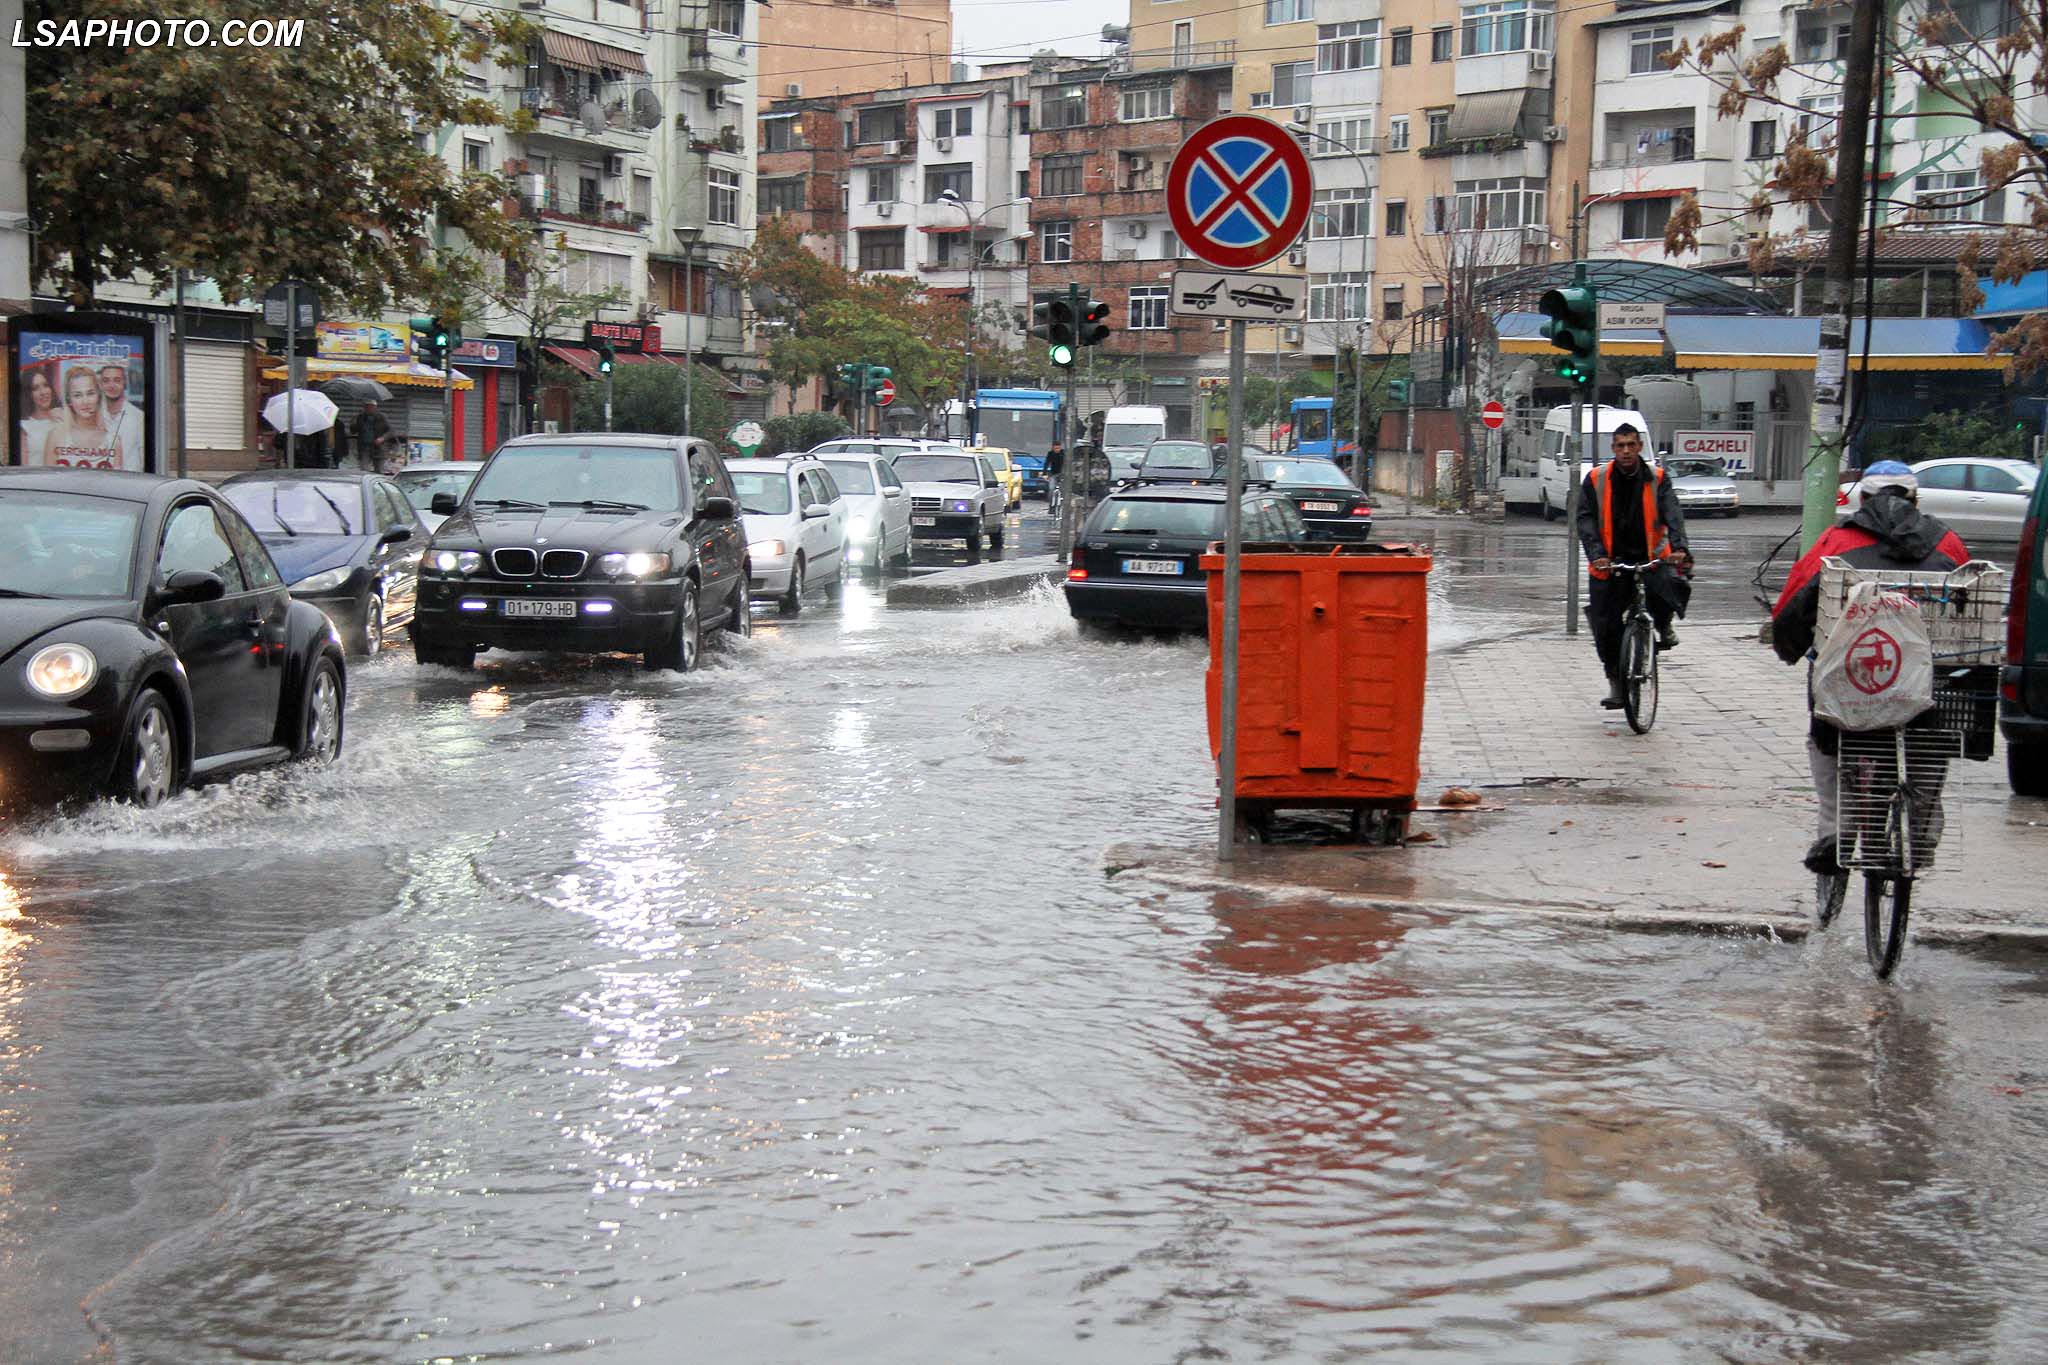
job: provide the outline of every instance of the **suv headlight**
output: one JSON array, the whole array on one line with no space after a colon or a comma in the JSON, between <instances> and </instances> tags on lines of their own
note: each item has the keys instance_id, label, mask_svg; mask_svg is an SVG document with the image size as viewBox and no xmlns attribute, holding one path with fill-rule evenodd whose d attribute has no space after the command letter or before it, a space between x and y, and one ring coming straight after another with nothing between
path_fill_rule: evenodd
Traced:
<instances>
[{"instance_id":1,"label":"suv headlight","mask_svg":"<svg viewBox=\"0 0 2048 1365\"><path fill-rule=\"evenodd\" d=\"M336 590L343 586L353 574L351 566L342 566L306 577L292 584L292 592L318 593Z\"/></svg>"},{"instance_id":2,"label":"suv headlight","mask_svg":"<svg viewBox=\"0 0 2048 1365\"><path fill-rule=\"evenodd\" d=\"M598 563L600 571L612 577L646 578L659 576L668 572L671 566L671 557L664 553L636 552L613 552L601 556Z\"/></svg>"},{"instance_id":3,"label":"suv headlight","mask_svg":"<svg viewBox=\"0 0 2048 1365\"><path fill-rule=\"evenodd\" d=\"M467 575L480 572L484 563L482 553L474 550L460 551L444 549L435 551L426 557L425 563L431 571L443 574L458 574Z\"/></svg>"},{"instance_id":4,"label":"suv headlight","mask_svg":"<svg viewBox=\"0 0 2048 1365\"><path fill-rule=\"evenodd\" d=\"M30 659L26 671L28 683L37 693L54 700L63 700L78 696L88 690L96 679L98 668L96 657L87 647L78 644L60 643L43 648Z\"/></svg>"}]
</instances>

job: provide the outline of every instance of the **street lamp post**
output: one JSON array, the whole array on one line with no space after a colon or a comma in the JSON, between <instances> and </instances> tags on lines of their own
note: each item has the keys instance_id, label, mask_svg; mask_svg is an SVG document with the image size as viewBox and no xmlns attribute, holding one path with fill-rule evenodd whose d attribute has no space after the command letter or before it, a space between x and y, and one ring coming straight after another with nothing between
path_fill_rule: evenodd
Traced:
<instances>
[{"instance_id":1,"label":"street lamp post","mask_svg":"<svg viewBox=\"0 0 2048 1365\"><path fill-rule=\"evenodd\" d=\"M960 401L965 440L970 443L976 439L974 408L971 400L973 391L973 343L979 271L984 252L975 239L975 229L990 213L1030 202L1027 196L986 207L978 214L969 207L970 202L949 189L941 193L939 200L962 210L969 242L968 288L962 338L963 356L962 388ZM991 242L988 249L992 250L995 243Z\"/></svg>"},{"instance_id":2,"label":"street lamp post","mask_svg":"<svg viewBox=\"0 0 2048 1365\"><path fill-rule=\"evenodd\" d=\"M1359 315L1359 339L1354 348L1354 442L1353 477L1363 479L1366 447L1363 426L1365 408L1364 393L1364 344L1369 296L1364 283L1366 246L1370 224L1362 221L1359 225L1360 252ZM1362 188L1373 189L1372 179L1363 154L1351 143L1321 133L1301 123L1291 122L1287 125L1289 131L1338 148L1352 157L1360 172ZM1349 285L1341 285L1339 295L1339 325L1343 322L1344 300L1350 293ZM1338 358L1333 354L1333 398ZM1341 246L1339 262L1341 276Z\"/></svg>"},{"instance_id":3,"label":"street lamp post","mask_svg":"<svg viewBox=\"0 0 2048 1365\"><path fill-rule=\"evenodd\" d=\"M682 436L691 435L693 394L694 364L692 349L693 269L694 251L703 231L701 227L678 227L674 232L682 244L684 259L683 342L685 383L683 393L682 420Z\"/></svg>"}]
</instances>

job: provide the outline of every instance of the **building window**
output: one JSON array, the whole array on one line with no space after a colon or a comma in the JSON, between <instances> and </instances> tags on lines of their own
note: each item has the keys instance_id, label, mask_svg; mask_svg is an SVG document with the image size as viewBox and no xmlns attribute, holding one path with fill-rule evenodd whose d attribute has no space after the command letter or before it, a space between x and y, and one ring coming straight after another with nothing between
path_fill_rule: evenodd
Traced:
<instances>
[{"instance_id":1,"label":"building window","mask_svg":"<svg viewBox=\"0 0 2048 1365\"><path fill-rule=\"evenodd\" d=\"M1802 112L1795 118L1795 127L1800 138L1809 148L1826 139L1828 127L1835 121L1839 109L1840 97L1838 91L1801 97L1798 102Z\"/></svg>"},{"instance_id":2,"label":"building window","mask_svg":"<svg viewBox=\"0 0 2048 1365\"><path fill-rule=\"evenodd\" d=\"M1265 22L1268 26L1309 21L1314 18L1314 0L1266 0Z\"/></svg>"},{"instance_id":3,"label":"building window","mask_svg":"<svg viewBox=\"0 0 2048 1365\"><path fill-rule=\"evenodd\" d=\"M905 135L904 110L901 106L879 106L860 109L857 118L857 142L864 145L904 140Z\"/></svg>"},{"instance_id":4,"label":"building window","mask_svg":"<svg viewBox=\"0 0 2048 1365\"><path fill-rule=\"evenodd\" d=\"M1469 57L1499 53L1549 49L1552 6L1529 0L1492 0L1491 3L1472 4L1462 7L1462 55Z\"/></svg>"},{"instance_id":5,"label":"building window","mask_svg":"<svg viewBox=\"0 0 2048 1365\"><path fill-rule=\"evenodd\" d=\"M1424 284L1422 288L1422 306L1425 311L1442 306L1445 295L1445 288L1439 284Z\"/></svg>"},{"instance_id":6,"label":"building window","mask_svg":"<svg viewBox=\"0 0 2048 1365\"><path fill-rule=\"evenodd\" d=\"M1394 66L1405 66L1412 63L1413 38L1413 29L1404 27L1393 30L1390 36L1389 65Z\"/></svg>"},{"instance_id":7,"label":"building window","mask_svg":"<svg viewBox=\"0 0 2048 1365\"><path fill-rule=\"evenodd\" d=\"M1435 63L1452 61L1454 53L1454 26L1445 25L1433 28L1431 32L1431 61Z\"/></svg>"},{"instance_id":8,"label":"building window","mask_svg":"<svg viewBox=\"0 0 2048 1365\"><path fill-rule=\"evenodd\" d=\"M927 167L924 182L926 203L936 203L948 196L968 201L972 196L972 163L952 163Z\"/></svg>"},{"instance_id":9,"label":"building window","mask_svg":"<svg viewBox=\"0 0 2048 1365\"><path fill-rule=\"evenodd\" d=\"M1158 158L1150 154L1123 152L1118 154L1118 170L1117 183L1120 190L1126 192L1154 191L1163 188L1164 167Z\"/></svg>"},{"instance_id":10,"label":"building window","mask_svg":"<svg viewBox=\"0 0 2048 1365\"><path fill-rule=\"evenodd\" d=\"M1446 109L1425 111L1426 127L1426 146L1431 147L1443 146L1448 140L1448 129L1450 118L1450 110Z\"/></svg>"},{"instance_id":11,"label":"building window","mask_svg":"<svg viewBox=\"0 0 2048 1365\"><path fill-rule=\"evenodd\" d=\"M1545 217L1545 181L1535 178L1506 177L1456 182L1447 208L1445 222L1458 230L1496 230L1543 224Z\"/></svg>"},{"instance_id":12,"label":"building window","mask_svg":"<svg viewBox=\"0 0 2048 1365\"><path fill-rule=\"evenodd\" d=\"M1662 240L1671 214L1672 199L1660 198L1629 201L1622 203L1621 239L1627 241Z\"/></svg>"},{"instance_id":13,"label":"building window","mask_svg":"<svg viewBox=\"0 0 2048 1365\"><path fill-rule=\"evenodd\" d=\"M801 121L796 116L768 118L761 120L759 127L760 150L764 152L775 152L799 149L804 146Z\"/></svg>"},{"instance_id":14,"label":"building window","mask_svg":"<svg viewBox=\"0 0 2048 1365\"><path fill-rule=\"evenodd\" d=\"M1658 27L1632 30L1629 36L1630 71L1631 75L1662 73L1671 69L1665 60L1674 48L1675 28L1666 24Z\"/></svg>"},{"instance_id":15,"label":"building window","mask_svg":"<svg viewBox=\"0 0 2048 1365\"><path fill-rule=\"evenodd\" d=\"M973 110L971 106L939 109L933 117L933 136L938 137L964 137L973 135Z\"/></svg>"},{"instance_id":16,"label":"building window","mask_svg":"<svg viewBox=\"0 0 2048 1365\"><path fill-rule=\"evenodd\" d=\"M1017 180L1016 197L1020 199L1028 199L1030 194L1029 170L1018 170L1016 174Z\"/></svg>"},{"instance_id":17,"label":"building window","mask_svg":"<svg viewBox=\"0 0 2048 1365\"><path fill-rule=\"evenodd\" d=\"M708 201L707 206L707 222L716 225L736 225L739 220L740 178L737 170L714 168L707 170Z\"/></svg>"},{"instance_id":18,"label":"building window","mask_svg":"<svg viewBox=\"0 0 2048 1365\"><path fill-rule=\"evenodd\" d=\"M1353 153L1368 153L1376 150L1373 146L1373 117L1369 114L1320 121L1314 126L1318 136L1311 143L1310 154L1317 157L1342 156Z\"/></svg>"},{"instance_id":19,"label":"building window","mask_svg":"<svg viewBox=\"0 0 2048 1365\"><path fill-rule=\"evenodd\" d=\"M882 167L871 167L866 170L866 202L870 204L894 202L898 196L898 168L894 166Z\"/></svg>"},{"instance_id":20,"label":"building window","mask_svg":"<svg viewBox=\"0 0 2048 1365\"><path fill-rule=\"evenodd\" d=\"M1378 68L1379 63L1378 50L1380 22L1375 20L1320 25L1318 31L1316 70L1323 72L1335 72ZM1289 103L1294 101L1280 100L1276 86L1276 103Z\"/></svg>"},{"instance_id":21,"label":"building window","mask_svg":"<svg viewBox=\"0 0 2048 1365\"><path fill-rule=\"evenodd\" d=\"M465 140L463 147L463 167L465 171L482 173L486 168L485 160L489 144L482 142Z\"/></svg>"},{"instance_id":22,"label":"building window","mask_svg":"<svg viewBox=\"0 0 2048 1365\"><path fill-rule=\"evenodd\" d=\"M1277 106L1297 105L1310 102L1314 63L1307 61L1276 63L1272 68L1271 104Z\"/></svg>"},{"instance_id":23,"label":"building window","mask_svg":"<svg viewBox=\"0 0 2048 1365\"><path fill-rule=\"evenodd\" d=\"M1048 264L1070 262L1072 258L1073 221L1069 220L1046 221L1039 225L1040 261Z\"/></svg>"},{"instance_id":24,"label":"building window","mask_svg":"<svg viewBox=\"0 0 2048 1365\"><path fill-rule=\"evenodd\" d=\"M1087 121L1086 97L1087 86L1079 84L1050 87L1041 95L1038 126L1044 130L1079 126Z\"/></svg>"},{"instance_id":25,"label":"building window","mask_svg":"<svg viewBox=\"0 0 2048 1365\"><path fill-rule=\"evenodd\" d=\"M1366 276L1361 272L1343 273L1311 276L1308 298L1308 316L1310 320L1326 322L1363 319L1366 308Z\"/></svg>"},{"instance_id":26,"label":"building window","mask_svg":"<svg viewBox=\"0 0 2048 1365\"><path fill-rule=\"evenodd\" d=\"M743 36L745 31L745 9L744 0L710 0L708 26L712 32L734 36Z\"/></svg>"},{"instance_id":27,"label":"building window","mask_svg":"<svg viewBox=\"0 0 2048 1365\"><path fill-rule=\"evenodd\" d=\"M1355 187L1314 191L1310 221L1310 235L1312 240L1359 237L1365 235L1370 217L1370 188Z\"/></svg>"},{"instance_id":28,"label":"building window","mask_svg":"<svg viewBox=\"0 0 2048 1365\"><path fill-rule=\"evenodd\" d=\"M1120 117L1123 122L1137 122L1171 118L1173 114L1172 87L1165 85L1154 85L1123 90L1120 104Z\"/></svg>"},{"instance_id":29,"label":"building window","mask_svg":"<svg viewBox=\"0 0 2048 1365\"><path fill-rule=\"evenodd\" d=\"M760 213L768 215L803 211L806 206L806 182L803 176L758 181L758 203Z\"/></svg>"},{"instance_id":30,"label":"building window","mask_svg":"<svg viewBox=\"0 0 2048 1365\"><path fill-rule=\"evenodd\" d=\"M1849 55L1851 26L1841 10L1820 9L1801 13L1797 25L1794 51L1798 62L1846 61Z\"/></svg>"},{"instance_id":31,"label":"building window","mask_svg":"<svg viewBox=\"0 0 2048 1365\"><path fill-rule=\"evenodd\" d=\"M1749 156L1754 159L1767 159L1776 156L1778 123L1774 119L1753 120L1749 126Z\"/></svg>"},{"instance_id":32,"label":"building window","mask_svg":"<svg viewBox=\"0 0 2048 1365\"><path fill-rule=\"evenodd\" d=\"M1168 326L1168 314L1169 286L1144 286L1132 288L1129 293L1129 312L1128 329L1133 330L1165 330Z\"/></svg>"},{"instance_id":33,"label":"building window","mask_svg":"<svg viewBox=\"0 0 2048 1365\"><path fill-rule=\"evenodd\" d=\"M1388 201L1385 207L1385 236L1390 238L1406 236L1406 201Z\"/></svg>"},{"instance_id":34,"label":"building window","mask_svg":"<svg viewBox=\"0 0 2048 1365\"><path fill-rule=\"evenodd\" d=\"M1178 236L1173 230L1164 230L1161 236L1161 259L1174 260L1181 259L1185 254Z\"/></svg>"},{"instance_id":35,"label":"building window","mask_svg":"<svg viewBox=\"0 0 2048 1365\"><path fill-rule=\"evenodd\" d=\"M644 222L651 218L653 178L651 175L635 173L632 177L629 205L631 212Z\"/></svg>"},{"instance_id":36,"label":"building window","mask_svg":"<svg viewBox=\"0 0 2048 1365\"><path fill-rule=\"evenodd\" d=\"M970 254L971 244L964 233L942 233L931 236L931 266L937 269L954 269L965 264Z\"/></svg>"},{"instance_id":37,"label":"building window","mask_svg":"<svg viewBox=\"0 0 2048 1365\"><path fill-rule=\"evenodd\" d=\"M561 274L562 287L573 294L600 294L615 290L630 295L635 263L631 256L571 249L563 263Z\"/></svg>"},{"instance_id":38,"label":"building window","mask_svg":"<svg viewBox=\"0 0 2048 1365\"><path fill-rule=\"evenodd\" d=\"M2004 37L2014 35L2020 26L2011 0L1945 0L1944 4L1927 6L1932 13L1925 17L1934 27L1935 41L1950 45L1981 43L1988 49Z\"/></svg>"},{"instance_id":39,"label":"building window","mask_svg":"<svg viewBox=\"0 0 2048 1365\"><path fill-rule=\"evenodd\" d=\"M1084 156L1079 154L1046 156L1041 162L1039 174L1040 197L1061 197L1084 194Z\"/></svg>"},{"instance_id":40,"label":"building window","mask_svg":"<svg viewBox=\"0 0 2048 1365\"><path fill-rule=\"evenodd\" d=\"M1405 314L1405 286L1400 284L1383 286L1382 319L1390 321L1400 320Z\"/></svg>"},{"instance_id":41,"label":"building window","mask_svg":"<svg viewBox=\"0 0 2048 1365\"><path fill-rule=\"evenodd\" d=\"M1960 224L1999 223L2003 221L2004 191L2000 190L1985 196L1979 171L1965 171L1916 175L1914 179L1913 219L1920 222Z\"/></svg>"},{"instance_id":42,"label":"building window","mask_svg":"<svg viewBox=\"0 0 2048 1365\"><path fill-rule=\"evenodd\" d=\"M1389 121L1388 151L1399 152L1408 150L1410 145L1409 134L1409 118L1405 115L1392 116Z\"/></svg>"},{"instance_id":43,"label":"building window","mask_svg":"<svg viewBox=\"0 0 2048 1365\"><path fill-rule=\"evenodd\" d=\"M904 229L863 229L858 234L858 266L861 271L901 271L904 267Z\"/></svg>"},{"instance_id":44,"label":"building window","mask_svg":"<svg viewBox=\"0 0 2048 1365\"><path fill-rule=\"evenodd\" d=\"M1640 116L1647 121L1618 125L1610 120L1607 159L1610 165L1640 166L1689 161L1695 158L1695 134L1691 111L1675 111L1669 114ZM1686 121L1681 123L1663 121L1681 117Z\"/></svg>"}]
</instances>

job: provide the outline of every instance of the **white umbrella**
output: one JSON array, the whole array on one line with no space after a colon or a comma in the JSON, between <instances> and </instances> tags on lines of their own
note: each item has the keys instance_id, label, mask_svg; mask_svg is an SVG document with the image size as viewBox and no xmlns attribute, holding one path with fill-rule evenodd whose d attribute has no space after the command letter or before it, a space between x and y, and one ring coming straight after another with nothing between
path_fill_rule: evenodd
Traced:
<instances>
[{"instance_id":1,"label":"white umbrella","mask_svg":"<svg viewBox=\"0 0 2048 1365\"><path fill-rule=\"evenodd\" d=\"M279 393L266 402L262 411L263 419L278 432L285 431L288 424L294 433L304 435L329 429L333 424L339 410L331 398L316 390L303 388Z\"/></svg>"}]
</instances>

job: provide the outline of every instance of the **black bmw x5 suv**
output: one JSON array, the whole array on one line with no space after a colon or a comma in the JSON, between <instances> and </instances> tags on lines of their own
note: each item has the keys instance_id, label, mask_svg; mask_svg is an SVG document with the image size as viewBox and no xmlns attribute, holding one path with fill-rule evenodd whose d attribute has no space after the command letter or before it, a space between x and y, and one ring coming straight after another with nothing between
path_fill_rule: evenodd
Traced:
<instances>
[{"instance_id":1,"label":"black bmw x5 suv","mask_svg":"<svg viewBox=\"0 0 2048 1365\"><path fill-rule=\"evenodd\" d=\"M688 671L697 665L705 626L748 634L746 540L730 476L712 446L695 438L575 433L521 437L499 447L460 501L452 494L435 494L432 510L449 518L437 529L422 562L413 639L418 662L469 668L479 649L641 653L648 668Z\"/></svg>"}]
</instances>

